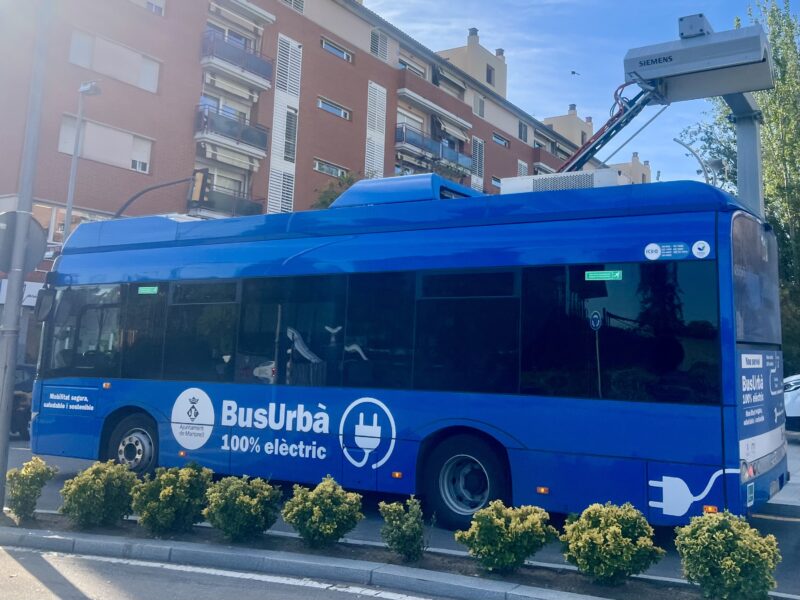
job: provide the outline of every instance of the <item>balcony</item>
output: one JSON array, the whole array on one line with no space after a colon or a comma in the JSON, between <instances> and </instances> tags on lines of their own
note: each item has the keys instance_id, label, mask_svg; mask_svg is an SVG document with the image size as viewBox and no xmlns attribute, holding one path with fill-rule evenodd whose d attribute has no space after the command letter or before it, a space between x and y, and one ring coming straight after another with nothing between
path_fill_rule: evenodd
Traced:
<instances>
[{"instance_id":1,"label":"balcony","mask_svg":"<svg viewBox=\"0 0 800 600\"><path fill-rule=\"evenodd\" d=\"M189 202L189 213L196 216L216 217L220 215L229 216L244 216L262 214L264 209L264 199L252 199L247 195L222 187L212 186L204 202Z\"/></svg>"},{"instance_id":2,"label":"balcony","mask_svg":"<svg viewBox=\"0 0 800 600\"><path fill-rule=\"evenodd\" d=\"M440 141L435 140L416 129L406 124L400 124L396 126L395 141L395 148L399 151L405 151L414 154L423 154L426 158L436 161L440 160L448 163L457 170L466 173L470 172L472 167L472 156L461 154Z\"/></svg>"},{"instance_id":3,"label":"balcony","mask_svg":"<svg viewBox=\"0 0 800 600\"><path fill-rule=\"evenodd\" d=\"M206 31L203 35L201 64L207 69L229 77L245 85L262 91L270 89L273 72L273 65L271 61L251 50L229 41L216 31Z\"/></svg>"},{"instance_id":4,"label":"balcony","mask_svg":"<svg viewBox=\"0 0 800 600\"><path fill-rule=\"evenodd\" d=\"M226 149L259 160L266 158L269 135L269 129L260 125L251 125L248 120L238 118L211 106L198 106L195 121L195 141L220 146Z\"/></svg>"}]
</instances>

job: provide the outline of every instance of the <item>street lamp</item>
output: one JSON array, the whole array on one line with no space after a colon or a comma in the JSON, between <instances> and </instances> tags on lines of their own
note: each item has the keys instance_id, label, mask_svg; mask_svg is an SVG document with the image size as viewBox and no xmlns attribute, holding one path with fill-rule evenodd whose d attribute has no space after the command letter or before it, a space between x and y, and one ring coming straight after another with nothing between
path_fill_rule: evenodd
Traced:
<instances>
[{"instance_id":1,"label":"street lamp","mask_svg":"<svg viewBox=\"0 0 800 600\"><path fill-rule=\"evenodd\" d=\"M75 129L73 151L71 159L67 196L65 221L64 226L63 241L65 241L69 235L71 227L72 212L74 201L74 195L76 180L78 161L82 149L83 135L83 101L85 96L90 96L99 95L101 91L98 85L97 81L82 82L79 88L78 107Z\"/></svg>"},{"instance_id":2,"label":"street lamp","mask_svg":"<svg viewBox=\"0 0 800 600\"><path fill-rule=\"evenodd\" d=\"M702 173L706 184L710 184L709 177L709 169L707 164L697 152L689 145L685 143L681 140L675 137L673 140L674 141L688 150L691 154L697 160L703 170L697 173ZM714 174L714 185L716 185L716 174Z\"/></svg>"}]
</instances>

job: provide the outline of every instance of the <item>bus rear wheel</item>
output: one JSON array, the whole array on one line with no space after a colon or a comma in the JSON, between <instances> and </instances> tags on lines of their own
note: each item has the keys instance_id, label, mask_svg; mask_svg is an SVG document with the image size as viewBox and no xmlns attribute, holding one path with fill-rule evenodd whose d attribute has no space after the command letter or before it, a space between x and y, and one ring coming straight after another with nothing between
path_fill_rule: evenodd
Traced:
<instances>
[{"instance_id":1,"label":"bus rear wheel","mask_svg":"<svg viewBox=\"0 0 800 600\"><path fill-rule=\"evenodd\" d=\"M141 414L134 414L124 418L115 426L110 435L107 451L107 456L119 463L127 466L138 475L142 475L153 472L157 464L158 450L158 438L154 423L149 417Z\"/></svg>"},{"instance_id":2,"label":"bus rear wheel","mask_svg":"<svg viewBox=\"0 0 800 600\"><path fill-rule=\"evenodd\" d=\"M453 529L464 529L468 527L475 512L485 507L494 499L508 500L509 492L509 479L506 466L495 448L481 438L467 435L459 435L448 438L436 446L429 455L426 463L423 486L425 498L431 512L435 513L437 523Z\"/></svg>"}]
</instances>

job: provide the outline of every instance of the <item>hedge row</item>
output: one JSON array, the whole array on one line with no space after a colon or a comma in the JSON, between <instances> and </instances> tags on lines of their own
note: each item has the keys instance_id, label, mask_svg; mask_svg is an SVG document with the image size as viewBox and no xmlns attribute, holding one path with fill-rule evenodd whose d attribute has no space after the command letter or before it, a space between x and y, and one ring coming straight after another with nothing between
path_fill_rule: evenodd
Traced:
<instances>
[{"instance_id":1,"label":"hedge row","mask_svg":"<svg viewBox=\"0 0 800 600\"><path fill-rule=\"evenodd\" d=\"M350 532L362 518L360 494L346 491L328 475L313 490L295 484L292 497L281 507L281 490L261 478L227 477L213 483L211 470L194 465L157 469L154 476L139 480L126 467L110 462L96 463L66 482L62 490L63 511L77 527L111 526L133 512L139 515L139 523L156 536L188 531L204 518L233 542L256 537L273 526L280 514L312 547L328 546ZM601 584L620 584L633 575L644 572L665 554L653 542L654 532L643 515L628 502L622 506L593 504L579 515L569 517L561 534L549 524L549 513L535 506L507 507L498 499L476 512L468 530L455 532L455 537L487 571L511 573L548 543L560 539L566 560ZM743 519L727 512L694 517L688 526L676 528L676 545L687 580L697 583L706 597L733 600L767 597L768 591L775 587L774 571L781 558L774 535L762 536ZM380 534L388 547L407 561L419 561L425 550L424 522L421 504L413 496L404 503L378 504L384 523ZM8 472L8 505L20 521L33 518L35 506L45 484L57 472L36 457L22 467Z\"/></svg>"}]
</instances>

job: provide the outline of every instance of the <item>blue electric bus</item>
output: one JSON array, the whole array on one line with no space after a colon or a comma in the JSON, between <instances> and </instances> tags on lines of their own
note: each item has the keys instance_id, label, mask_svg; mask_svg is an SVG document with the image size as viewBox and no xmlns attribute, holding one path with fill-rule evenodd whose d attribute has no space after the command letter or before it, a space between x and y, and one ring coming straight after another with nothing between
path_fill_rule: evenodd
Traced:
<instances>
[{"instance_id":1,"label":"blue electric bus","mask_svg":"<svg viewBox=\"0 0 800 600\"><path fill-rule=\"evenodd\" d=\"M194 461L218 472L313 484L328 473L348 488L424 496L442 524L462 526L493 497L563 513L579 511L592 502L632 502L655 524L681 524L694 515L724 509L744 515L774 495L788 481L776 247L774 234L732 197L714 188L691 182L486 196L431 175L360 181L324 211L187 222L151 216L81 225L69 238L36 308L46 326L31 419L34 453L119 461L140 472Z\"/></svg>"}]
</instances>

